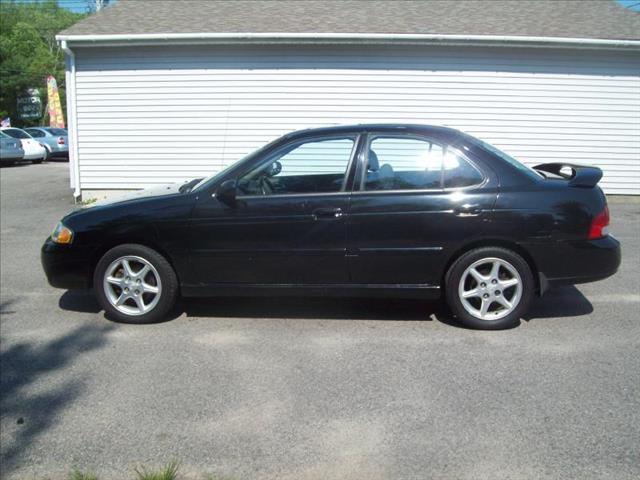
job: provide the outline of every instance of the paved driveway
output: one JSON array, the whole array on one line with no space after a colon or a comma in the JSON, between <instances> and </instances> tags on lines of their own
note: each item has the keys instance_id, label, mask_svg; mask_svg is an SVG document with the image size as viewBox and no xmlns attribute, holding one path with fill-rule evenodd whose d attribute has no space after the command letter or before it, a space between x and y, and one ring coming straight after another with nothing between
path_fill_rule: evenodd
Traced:
<instances>
[{"instance_id":1,"label":"paved driveway","mask_svg":"<svg viewBox=\"0 0 640 480\"><path fill-rule=\"evenodd\" d=\"M178 458L185 478L203 478L206 473L241 479L260 479L589 478L631 479L640 477L640 204L612 204L613 231L624 243L623 265L617 276L599 283L554 291L535 305L532 318L513 330L497 332L470 331L451 325L437 304L415 301L287 299L242 299L185 302L185 313L170 322L146 326L119 325L106 320L89 294L55 290L47 285L39 265L39 247L59 218L72 207L65 164L45 164L1 169L1 332L2 400L1 437L3 478L64 478L73 466L98 473L101 479L128 479L135 465L153 466Z\"/></svg>"}]
</instances>

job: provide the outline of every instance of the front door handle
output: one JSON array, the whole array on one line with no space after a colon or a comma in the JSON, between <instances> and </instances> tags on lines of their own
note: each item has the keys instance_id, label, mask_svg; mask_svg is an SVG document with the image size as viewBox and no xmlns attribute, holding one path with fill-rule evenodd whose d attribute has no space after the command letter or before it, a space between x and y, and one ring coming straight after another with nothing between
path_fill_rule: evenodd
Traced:
<instances>
[{"instance_id":1,"label":"front door handle","mask_svg":"<svg viewBox=\"0 0 640 480\"><path fill-rule=\"evenodd\" d=\"M466 216L477 216L481 213L481 209L479 205L465 204L453 209L453 213L457 216L465 217Z\"/></svg>"},{"instance_id":2,"label":"front door handle","mask_svg":"<svg viewBox=\"0 0 640 480\"><path fill-rule=\"evenodd\" d=\"M343 212L341 208L320 208L313 211L314 220L317 220L321 218L332 218L336 219L343 216Z\"/></svg>"}]
</instances>

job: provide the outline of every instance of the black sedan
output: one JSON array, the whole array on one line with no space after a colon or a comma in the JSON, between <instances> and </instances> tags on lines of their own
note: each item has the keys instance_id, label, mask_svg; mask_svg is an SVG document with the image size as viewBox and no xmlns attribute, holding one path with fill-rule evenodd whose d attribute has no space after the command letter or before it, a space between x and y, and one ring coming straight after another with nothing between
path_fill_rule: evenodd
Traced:
<instances>
[{"instance_id":1,"label":"black sedan","mask_svg":"<svg viewBox=\"0 0 640 480\"><path fill-rule=\"evenodd\" d=\"M551 286L600 280L615 273L620 263L620 243L608 233L609 215L605 196L597 184L603 174L598 168L559 163L541 165L532 170L489 144L453 129L420 125L357 125L305 130L285 135L211 177L143 193L129 199L78 210L64 217L42 247L42 264L51 285L62 288L92 288L109 317L124 322L143 323L161 320L172 308L178 296L277 295L283 294L437 298L444 295L453 314L468 327L496 330L516 325L535 295L541 295Z\"/></svg>"}]
</instances>

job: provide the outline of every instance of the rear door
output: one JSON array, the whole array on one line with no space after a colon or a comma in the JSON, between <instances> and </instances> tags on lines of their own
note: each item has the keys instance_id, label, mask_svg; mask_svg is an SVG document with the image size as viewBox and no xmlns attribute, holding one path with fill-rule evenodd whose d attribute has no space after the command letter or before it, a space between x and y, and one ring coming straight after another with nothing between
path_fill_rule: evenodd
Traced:
<instances>
[{"instance_id":1,"label":"rear door","mask_svg":"<svg viewBox=\"0 0 640 480\"><path fill-rule=\"evenodd\" d=\"M355 189L352 196L347 225L348 245L348 261L352 282L358 284L413 285L437 287L441 282L441 274L447 259L463 243L482 235L491 217L491 212L497 196L497 179L492 171L470 160L464 152L428 136L415 134L392 134L371 132L367 137Z\"/></svg>"}]
</instances>

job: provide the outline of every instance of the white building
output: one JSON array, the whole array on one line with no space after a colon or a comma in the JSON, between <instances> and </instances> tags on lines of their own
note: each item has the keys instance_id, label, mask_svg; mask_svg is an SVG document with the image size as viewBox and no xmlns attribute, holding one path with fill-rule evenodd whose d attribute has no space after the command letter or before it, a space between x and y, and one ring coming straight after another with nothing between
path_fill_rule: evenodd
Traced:
<instances>
[{"instance_id":1,"label":"white building","mask_svg":"<svg viewBox=\"0 0 640 480\"><path fill-rule=\"evenodd\" d=\"M95 197L121 190L143 188L208 175L285 132L313 126L375 122L403 122L450 125L484 139L530 165L560 160L597 165L604 170L603 189L611 194L640 194L640 15L608 0L539 1L290 1L123 0L61 33L58 38L67 53L67 95L71 141L71 186L76 196Z\"/></svg>"}]
</instances>

